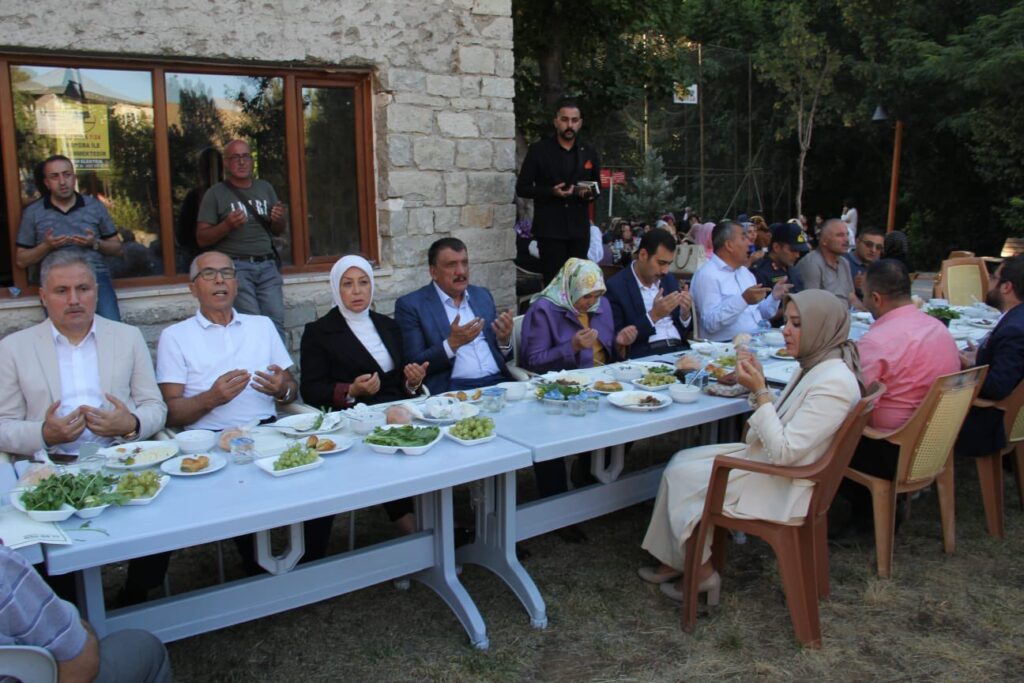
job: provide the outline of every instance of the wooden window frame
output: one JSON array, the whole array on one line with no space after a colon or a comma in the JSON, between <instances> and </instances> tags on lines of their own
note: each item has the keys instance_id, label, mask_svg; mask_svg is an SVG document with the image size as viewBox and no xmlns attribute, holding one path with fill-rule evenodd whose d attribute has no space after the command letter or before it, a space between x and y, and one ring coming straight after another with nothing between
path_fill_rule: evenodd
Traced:
<instances>
[{"instance_id":1,"label":"wooden window frame","mask_svg":"<svg viewBox=\"0 0 1024 683\"><path fill-rule=\"evenodd\" d=\"M168 59L122 59L94 57L69 53L38 54L29 52L0 51L0 154L3 160L2 171L14 285L31 295L37 290L28 284L27 273L14 265L17 232L22 212L10 67L22 64L61 67L71 64L79 68L114 69L150 72L152 85L155 169L158 206L159 237L163 246L161 258L165 274L142 277L120 278L114 281L116 289L187 283L187 274L175 274L174 228L166 95L166 73L174 72L236 76L278 77L282 79L285 111L285 144L289 185L290 223L293 265L284 265L283 274L290 274L328 271L336 259L331 256L310 257L305 171L304 134L301 103L302 87L349 87L354 90L357 193L360 241L363 255L373 262L379 262L374 167L372 73L368 71L297 68L281 65L244 65L236 63L202 62ZM10 295L4 289L0 299Z\"/></svg>"}]
</instances>

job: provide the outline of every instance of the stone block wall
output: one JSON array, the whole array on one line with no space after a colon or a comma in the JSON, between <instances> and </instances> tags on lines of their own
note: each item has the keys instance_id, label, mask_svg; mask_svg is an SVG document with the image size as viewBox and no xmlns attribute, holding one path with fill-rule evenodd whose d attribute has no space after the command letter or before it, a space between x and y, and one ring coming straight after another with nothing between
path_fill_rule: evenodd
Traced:
<instances>
[{"instance_id":1,"label":"stone block wall","mask_svg":"<svg viewBox=\"0 0 1024 683\"><path fill-rule=\"evenodd\" d=\"M491 288L500 307L514 304L514 203L515 141L511 0L285 0L273 3L252 3L247 0L119 0L115 8L99 0L83 0L72 7L54 0L0 4L0 49L164 59L198 59L236 64L267 63L370 71L374 76L374 158L381 269L377 275L376 310L390 314L395 298L427 282L426 249L438 237L455 236L468 242L472 282ZM118 290L124 321L141 326L147 340L154 344L163 326L192 314L195 305L183 284L150 289ZM296 353L303 325L328 310L332 304L326 274L286 277L286 319L289 347ZM33 297L0 302L0 336L43 318L37 300Z\"/></svg>"}]
</instances>

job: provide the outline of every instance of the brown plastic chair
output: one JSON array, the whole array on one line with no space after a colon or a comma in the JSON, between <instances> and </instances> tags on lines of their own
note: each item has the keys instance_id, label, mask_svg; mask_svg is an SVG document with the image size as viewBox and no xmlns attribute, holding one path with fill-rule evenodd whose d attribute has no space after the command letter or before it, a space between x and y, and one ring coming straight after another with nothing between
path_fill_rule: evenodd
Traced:
<instances>
[{"instance_id":1,"label":"brown plastic chair","mask_svg":"<svg viewBox=\"0 0 1024 683\"><path fill-rule=\"evenodd\" d=\"M971 258L975 257L975 253L971 251L955 250L949 253L946 259L965 258Z\"/></svg>"},{"instance_id":2,"label":"brown plastic chair","mask_svg":"<svg viewBox=\"0 0 1024 683\"><path fill-rule=\"evenodd\" d=\"M886 440L900 447L895 481L877 477L847 467L845 477L870 489L872 499L878 575L883 578L891 578L897 495L923 489L935 482L937 487L945 553L952 554L955 550L955 520L953 446L969 409L984 379L988 366L981 366L937 378L923 401L911 417L900 429L886 433L869 427L864 429L864 437Z\"/></svg>"},{"instance_id":3,"label":"brown plastic chair","mask_svg":"<svg viewBox=\"0 0 1024 683\"><path fill-rule=\"evenodd\" d=\"M988 273L985 263L982 259L973 257L945 259L942 263L940 273L934 287L934 294L939 298L947 299L952 306L968 306L978 301L984 301L988 288Z\"/></svg>"},{"instance_id":4,"label":"brown plastic chair","mask_svg":"<svg viewBox=\"0 0 1024 683\"><path fill-rule=\"evenodd\" d=\"M696 620L699 570L707 534L714 529L711 560L717 572L724 571L727 543L726 530L730 529L761 537L769 543L775 552L796 637L808 647L820 647L821 639L818 600L830 595L827 535L827 513L876 400L884 391L884 386L875 382L866 396L857 402L838 430L828 450L814 464L798 467L780 466L727 456L718 456L714 463L701 520L687 541L683 592L682 629L690 634L695 630ZM730 472L734 469L812 481L815 485L808 511L801 524L784 524L762 520L742 519L726 516L722 508Z\"/></svg>"},{"instance_id":5,"label":"brown plastic chair","mask_svg":"<svg viewBox=\"0 0 1024 683\"><path fill-rule=\"evenodd\" d=\"M1009 396L1000 401L991 401L979 398L974 401L975 406L996 408L1004 412L1004 427L1008 445L1000 452L976 458L976 466L989 535L1000 539L1004 537L1003 488L1003 472L1002 465L1003 457L1015 452L1015 474L1020 505L1024 509L1024 381L1021 381Z\"/></svg>"}]
</instances>

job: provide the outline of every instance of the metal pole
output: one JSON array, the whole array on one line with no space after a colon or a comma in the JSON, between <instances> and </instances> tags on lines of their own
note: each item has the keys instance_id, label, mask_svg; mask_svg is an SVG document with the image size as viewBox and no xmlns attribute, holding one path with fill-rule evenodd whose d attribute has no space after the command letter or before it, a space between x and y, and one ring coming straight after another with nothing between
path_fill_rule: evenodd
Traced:
<instances>
[{"instance_id":1,"label":"metal pole","mask_svg":"<svg viewBox=\"0 0 1024 683\"><path fill-rule=\"evenodd\" d=\"M608 207L609 220L614 216L613 209L614 185L615 185L613 177L610 177L609 180L609 209Z\"/></svg>"},{"instance_id":2,"label":"metal pole","mask_svg":"<svg viewBox=\"0 0 1024 683\"><path fill-rule=\"evenodd\" d=\"M901 151L903 131L903 121L897 118L895 129L895 134L893 152L891 181L888 211L887 232L892 232L895 227L895 218L898 188L899 174L901 159Z\"/></svg>"},{"instance_id":3,"label":"metal pole","mask_svg":"<svg viewBox=\"0 0 1024 683\"><path fill-rule=\"evenodd\" d=\"M700 197L700 208L699 213L702 218L705 214L704 200L705 194L705 151L704 128L703 105L704 98L702 72L702 45L698 44L698 96L700 165L699 175Z\"/></svg>"}]
</instances>

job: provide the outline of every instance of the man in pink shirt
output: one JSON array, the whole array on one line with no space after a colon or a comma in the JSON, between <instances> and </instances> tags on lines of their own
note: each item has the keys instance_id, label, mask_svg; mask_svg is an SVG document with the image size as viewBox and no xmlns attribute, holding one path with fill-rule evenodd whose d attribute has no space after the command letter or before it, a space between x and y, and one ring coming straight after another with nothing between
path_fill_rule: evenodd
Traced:
<instances>
[{"instance_id":1,"label":"man in pink shirt","mask_svg":"<svg viewBox=\"0 0 1024 683\"><path fill-rule=\"evenodd\" d=\"M911 281L905 266L894 259L881 259L867 267L863 289L865 307L875 316L875 322L858 343L862 377L866 387L877 380L887 387L877 402L870 421L872 427L887 432L899 429L911 416L923 400L937 376L960 371L959 352L949 330L937 319L919 310L911 301ZM899 448L886 441L865 438L861 439L851 463L852 468L880 477L895 478ZM844 481L840 493L852 504L851 521L858 531L870 531L872 518L870 495L865 487Z\"/></svg>"}]
</instances>

